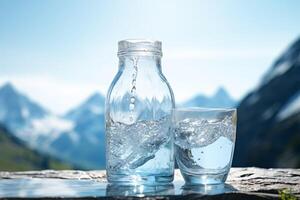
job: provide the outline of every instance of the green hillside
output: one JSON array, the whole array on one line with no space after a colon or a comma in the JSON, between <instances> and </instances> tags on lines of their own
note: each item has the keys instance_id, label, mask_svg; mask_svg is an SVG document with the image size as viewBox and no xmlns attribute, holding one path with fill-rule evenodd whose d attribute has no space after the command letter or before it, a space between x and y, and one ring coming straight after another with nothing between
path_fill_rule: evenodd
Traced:
<instances>
[{"instance_id":1,"label":"green hillside","mask_svg":"<svg viewBox=\"0 0 300 200\"><path fill-rule=\"evenodd\" d=\"M54 169L58 170L63 169L71 169L70 165L63 163L48 156L43 155L29 148L22 142L11 134L9 132L7 129L0 125L0 171L20 171L31 170Z\"/></svg>"}]
</instances>

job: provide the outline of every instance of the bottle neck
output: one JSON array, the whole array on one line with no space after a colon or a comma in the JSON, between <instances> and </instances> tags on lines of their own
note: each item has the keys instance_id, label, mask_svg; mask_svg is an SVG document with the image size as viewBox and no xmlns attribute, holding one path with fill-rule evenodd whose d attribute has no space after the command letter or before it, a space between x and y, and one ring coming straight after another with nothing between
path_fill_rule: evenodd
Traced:
<instances>
[{"instance_id":1,"label":"bottle neck","mask_svg":"<svg viewBox=\"0 0 300 200\"><path fill-rule=\"evenodd\" d=\"M146 70L148 71L155 70L161 71L161 56L155 55L142 55L137 54L133 55L127 55L119 56L119 69L122 70Z\"/></svg>"}]
</instances>

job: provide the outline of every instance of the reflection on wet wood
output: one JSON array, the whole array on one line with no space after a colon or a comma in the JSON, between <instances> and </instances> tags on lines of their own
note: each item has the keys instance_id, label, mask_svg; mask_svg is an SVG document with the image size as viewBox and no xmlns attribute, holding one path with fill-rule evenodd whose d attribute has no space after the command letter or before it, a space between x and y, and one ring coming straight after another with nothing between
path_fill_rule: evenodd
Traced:
<instances>
[{"instance_id":1,"label":"reflection on wet wood","mask_svg":"<svg viewBox=\"0 0 300 200\"><path fill-rule=\"evenodd\" d=\"M217 188L187 188L183 187L183 180L178 170L176 170L174 183L166 188L158 187L150 189L146 188L128 187L123 188L111 186L107 186L105 171L55 171L51 170L41 171L15 172L0 172L0 198L17 197L27 198L32 197L45 197L59 199L76 198L80 199L93 198L101 198L120 199L124 198L124 195L131 196L139 196L137 197L126 197L132 199L138 198L155 199L246 199L279 199L278 192L284 189L295 196L300 197L300 169L272 169L250 168L232 168L224 188L220 195Z\"/></svg>"}]
</instances>

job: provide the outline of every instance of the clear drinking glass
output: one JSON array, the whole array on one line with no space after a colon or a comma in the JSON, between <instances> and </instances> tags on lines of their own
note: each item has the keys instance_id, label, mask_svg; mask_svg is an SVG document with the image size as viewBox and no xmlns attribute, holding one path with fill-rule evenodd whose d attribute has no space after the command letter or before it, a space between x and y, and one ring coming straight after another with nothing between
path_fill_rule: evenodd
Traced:
<instances>
[{"instance_id":1,"label":"clear drinking glass","mask_svg":"<svg viewBox=\"0 0 300 200\"><path fill-rule=\"evenodd\" d=\"M237 118L236 109L218 109L196 108L173 109L173 129L175 137L175 156L178 165L187 185L206 184L221 184L225 182L231 166L234 149L236 134L236 124Z\"/></svg>"},{"instance_id":2,"label":"clear drinking glass","mask_svg":"<svg viewBox=\"0 0 300 200\"><path fill-rule=\"evenodd\" d=\"M161 59L162 53L161 46L161 42L148 40L124 40L119 42L119 49L118 53L119 61L119 69L108 91L106 101L106 158L107 178L110 183L119 184L145 184L149 185L162 184L168 184L173 181L174 169L174 146L173 135L171 131L171 126L172 110L175 106L174 96L171 87L162 73L161 64Z\"/></svg>"}]
</instances>

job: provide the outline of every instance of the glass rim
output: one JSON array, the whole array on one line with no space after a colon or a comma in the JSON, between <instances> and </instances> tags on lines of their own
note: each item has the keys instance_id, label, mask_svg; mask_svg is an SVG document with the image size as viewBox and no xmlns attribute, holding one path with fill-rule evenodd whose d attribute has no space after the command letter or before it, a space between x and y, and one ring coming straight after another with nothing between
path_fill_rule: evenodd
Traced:
<instances>
[{"instance_id":1,"label":"glass rim","mask_svg":"<svg viewBox=\"0 0 300 200\"><path fill-rule=\"evenodd\" d=\"M183 112L207 112L211 111L216 112L237 112L237 108L227 108L213 107L209 108L205 107L180 107L178 108L173 108L172 111L175 112L173 111L178 112L176 111Z\"/></svg>"}]
</instances>

